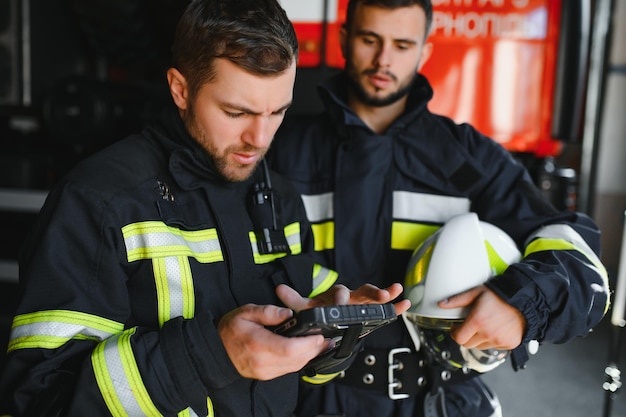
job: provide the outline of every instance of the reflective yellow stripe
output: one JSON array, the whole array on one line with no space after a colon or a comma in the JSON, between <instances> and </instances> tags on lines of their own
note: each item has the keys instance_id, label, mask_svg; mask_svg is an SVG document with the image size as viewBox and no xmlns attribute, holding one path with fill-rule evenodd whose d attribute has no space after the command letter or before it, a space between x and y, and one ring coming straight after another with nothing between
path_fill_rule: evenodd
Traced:
<instances>
[{"instance_id":1,"label":"reflective yellow stripe","mask_svg":"<svg viewBox=\"0 0 626 417\"><path fill-rule=\"evenodd\" d=\"M392 238L391 249L402 250L412 250L426 238L436 231L439 227L431 224L443 224L454 216L469 212L470 206L470 200L464 197L454 197L404 191L393 191L393 219L397 219L392 226L391 234ZM331 250L335 248L334 233L335 235L333 193L325 193L323 194L302 196L308 219L312 223L315 245L315 251Z\"/></svg>"},{"instance_id":2,"label":"reflective yellow stripe","mask_svg":"<svg viewBox=\"0 0 626 417\"><path fill-rule=\"evenodd\" d=\"M423 251L422 256L413 256L410 260L409 264L407 267L408 272L406 274L404 283L405 287L413 287L420 283L424 277L426 277L428 268L434 251L435 244L431 241L428 246L420 248L420 251Z\"/></svg>"},{"instance_id":3,"label":"reflective yellow stripe","mask_svg":"<svg viewBox=\"0 0 626 417\"><path fill-rule=\"evenodd\" d=\"M394 221L392 224L391 237L391 248L395 250L407 250L411 251L415 250L417 246L438 230L441 226L433 225L421 224L398 221Z\"/></svg>"},{"instance_id":4,"label":"reflective yellow stripe","mask_svg":"<svg viewBox=\"0 0 626 417\"><path fill-rule=\"evenodd\" d=\"M206 263L223 261L223 256L216 229L211 229L196 231L185 231L156 222L144 222L127 225L122 230L127 250L127 256L129 261L152 259L157 294L158 318L161 325L175 317L193 318L195 312L195 303L194 288L189 257L193 257L200 262Z\"/></svg>"},{"instance_id":5,"label":"reflective yellow stripe","mask_svg":"<svg viewBox=\"0 0 626 417\"><path fill-rule=\"evenodd\" d=\"M98 345L92 354L92 366L94 370L94 374L103 399L112 415L114 417L128 416L129 414L125 412L124 408L115 392L115 387L108 372L105 359L104 361L104 351L105 343Z\"/></svg>"},{"instance_id":6,"label":"reflective yellow stripe","mask_svg":"<svg viewBox=\"0 0 626 417\"><path fill-rule=\"evenodd\" d=\"M85 313L62 310L49 310L19 315L14 318L8 348L9 352L17 349L34 348L56 349L71 340L103 340L123 330L124 325L114 321Z\"/></svg>"},{"instance_id":7,"label":"reflective yellow stripe","mask_svg":"<svg viewBox=\"0 0 626 417\"><path fill-rule=\"evenodd\" d=\"M207 403L208 413L207 417L214 417L215 415L213 406L212 402L210 398L207 398Z\"/></svg>"},{"instance_id":8,"label":"reflective yellow stripe","mask_svg":"<svg viewBox=\"0 0 626 417\"><path fill-rule=\"evenodd\" d=\"M144 385L135 359L132 350L130 340L136 329L133 328L111 338L97 346L92 355L92 363L97 383L109 410L114 417L122 417L138 415L156 417L162 416L151 399Z\"/></svg>"},{"instance_id":9,"label":"reflective yellow stripe","mask_svg":"<svg viewBox=\"0 0 626 417\"><path fill-rule=\"evenodd\" d=\"M219 262L224 260L216 229L212 229L193 231L186 231L166 225L162 222L153 221L131 224L123 227L122 231L127 249L127 257L129 262L145 259L173 256L186 256L195 258L198 262L205 263Z\"/></svg>"},{"instance_id":10,"label":"reflective yellow stripe","mask_svg":"<svg viewBox=\"0 0 626 417\"><path fill-rule=\"evenodd\" d=\"M580 249L570 242L560 239L536 239L527 246L524 255L526 257L533 253L544 251L561 250L572 250L581 253L593 264L595 268L608 284L608 273L604 266L596 256L590 258L587 253Z\"/></svg>"},{"instance_id":11,"label":"reflective yellow stripe","mask_svg":"<svg viewBox=\"0 0 626 417\"><path fill-rule=\"evenodd\" d=\"M608 272L599 258L579 233L578 233L569 225L557 224L543 227L528 239L529 243L525 249L524 258L535 252L558 250L573 250L582 254L590 261L591 265L587 265L599 274L603 281L602 288L596 288L593 290L605 292L607 294L604 314L608 311L610 304Z\"/></svg>"},{"instance_id":12,"label":"reflective yellow stripe","mask_svg":"<svg viewBox=\"0 0 626 417\"><path fill-rule=\"evenodd\" d=\"M303 201L308 220L313 224L311 226L314 237L314 247L315 251L334 250L334 224L333 220L334 214L334 208L333 204L334 194L330 192L328 193L313 195L301 195Z\"/></svg>"},{"instance_id":13,"label":"reflective yellow stripe","mask_svg":"<svg viewBox=\"0 0 626 417\"><path fill-rule=\"evenodd\" d=\"M312 377L304 376L301 377L302 381L312 384L313 384L317 385L324 384L332 380L340 374L342 372L336 372L338 373L326 374L316 374L316 375Z\"/></svg>"},{"instance_id":14,"label":"reflective yellow stripe","mask_svg":"<svg viewBox=\"0 0 626 417\"><path fill-rule=\"evenodd\" d=\"M171 318L169 289L167 271L165 259L172 259L170 258L153 259L153 267L157 297L157 310L159 325L161 326Z\"/></svg>"},{"instance_id":15,"label":"reflective yellow stripe","mask_svg":"<svg viewBox=\"0 0 626 417\"><path fill-rule=\"evenodd\" d=\"M597 269L599 273L604 279L608 290L608 274L604 266L598 257L588 245L584 239L570 225L557 225L545 226L527 240L531 243L526 246L524 257L525 257L535 252L551 250L575 250L584 255Z\"/></svg>"},{"instance_id":16,"label":"reflective yellow stripe","mask_svg":"<svg viewBox=\"0 0 626 417\"><path fill-rule=\"evenodd\" d=\"M317 224L312 224L311 226L314 237L314 250L317 251L330 250L334 249L334 221L328 221L328 222Z\"/></svg>"},{"instance_id":17,"label":"reflective yellow stripe","mask_svg":"<svg viewBox=\"0 0 626 417\"><path fill-rule=\"evenodd\" d=\"M186 409L177 414L178 417L199 417L194 411L193 409L189 408ZM214 417L214 411L212 402L210 398L207 398L207 405L208 413L206 417Z\"/></svg>"},{"instance_id":18,"label":"reflective yellow stripe","mask_svg":"<svg viewBox=\"0 0 626 417\"><path fill-rule=\"evenodd\" d=\"M300 229L300 222L296 222L288 225L284 228L285 237L289 246L292 255L296 255L302 253L302 247ZM255 264L264 264L272 262L287 255L287 253L264 254L260 254L258 250L256 234L252 231L249 231L249 236Z\"/></svg>"},{"instance_id":19,"label":"reflective yellow stripe","mask_svg":"<svg viewBox=\"0 0 626 417\"><path fill-rule=\"evenodd\" d=\"M153 260L153 269L157 294L158 316L159 322L161 326L166 322L175 317L183 317L187 319L192 318L195 312L195 300L194 285L191 273L191 269L188 257L169 257L167 258L159 258Z\"/></svg>"},{"instance_id":20,"label":"reflective yellow stripe","mask_svg":"<svg viewBox=\"0 0 626 417\"><path fill-rule=\"evenodd\" d=\"M285 227L285 236L290 248L292 255L296 255L302 253L301 230L299 222L295 222Z\"/></svg>"},{"instance_id":21,"label":"reflective yellow stripe","mask_svg":"<svg viewBox=\"0 0 626 417\"><path fill-rule=\"evenodd\" d=\"M194 283L188 258L183 257L179 257L178 262L180 266L180 277L181 291L183 298L182 318L189 319L194 317L195 313L195 298Z\"/></svg>"},{"instance_id":22,"label":"reflective yellow stripe","mask_svg":"<svg viewBox=\"0 0 626 417\"><path fill-rule=\"evenodd\" d=\"M524 257L526 257L533 253L544 251L561 250L574 250L578 251L578 249L571 243L561 239L536 239L527 246L525 250Z\"/></svg>"},{"instance_id":23,"label":"reflective yellow stripe","mask_svg":"<svg viewBox=\"0 0 626 417\"><path fill-rule=\"evenodd\" d=\"M338 276L337 272L324 267L318 264L315 264L313 270L313 289L311 293L308 297L312 298L328 290L337 280Z\"/></svg>"},{"instance_id":24,"label":"reflective yellow stripe","mask_svg":"<svg viewBox=\"0 0 626 417\"><path fill-rule=\"evenodd\" d=\"M91 359L95 377L102 396L109 410L113 417L127 417L139 415L143 416L162 417L149 395L142 380L137 364L132 351L130 340L137 328L133 328L120 333L98 345L92 354ZM188 408L177 414L181 417L199 417L192 409ZM211 400L207 397L208 417L215 416Z\"/></svg>"},{"instance_id":25,"label":"reflective yellow stripe","mask_svg":"<svg viewBox=\"0 0 626 417\"><path fill-rule=\"evenodd\" d=\"M500 275L508 268L508 264L504 261L490 243L489 241L485 240L484 242L487 252L490 268L493 275Z\"/></svg>"}]
</instances>

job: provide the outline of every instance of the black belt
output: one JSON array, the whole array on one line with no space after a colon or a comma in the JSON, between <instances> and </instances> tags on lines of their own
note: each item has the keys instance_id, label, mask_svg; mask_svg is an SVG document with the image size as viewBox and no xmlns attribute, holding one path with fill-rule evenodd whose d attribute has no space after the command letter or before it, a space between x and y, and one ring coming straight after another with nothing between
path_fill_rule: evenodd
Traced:
<instances>
[{"instance_id":1,"label":"black belt","mask_svg":"<svg viewBox=\"0 0 626 417\"><path fill-rule=\"evenodd\" d=\"M461 371L452 371L428 363L424 356L407 347L401 347L388 350L366 349L358 353L356 358L344 374L334 380L338 383L370 389L385 393L390 399L395 400L403 399L423 394L435 385L457 383L474 377L478 374L474 372L466 374Z\"/></svg>"}]
</instances>

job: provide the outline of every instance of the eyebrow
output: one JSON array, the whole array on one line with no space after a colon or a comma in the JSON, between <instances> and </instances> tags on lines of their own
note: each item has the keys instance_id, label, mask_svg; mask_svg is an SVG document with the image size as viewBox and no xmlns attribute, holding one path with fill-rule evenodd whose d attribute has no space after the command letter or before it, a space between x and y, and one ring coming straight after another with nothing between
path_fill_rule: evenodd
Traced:
<instances>
[{"instance_id":1,"label":"eyebrow","mask_svg":"<svg viewBox=\"0 0 626 417\"><path fill-rule=\"evenodd\" d=\"M382 36L375 32L367 30L361 29L356 31L356 35L359 36L372 36L377 38L378 39L382 39ZM398 43L396 42L407 43L417 45L418 41L415 40L410 38L396 38L392 41Z\"/></svg>"},{"instance_id":2,"label":"eyebrow","mask_svg":"<svg viewBox=\"0 0 626 417\"><path fill-rule=\"evenodd\" d=\"M256 112L244 106L237 105L230 103L223 103L223 106L231 109L234 110L240 111L240 112L252 115L261 115L261 113L260 112ZM292 104L291 100L290 102L284 105L278 109L272 112L271 114L278 114L283 112L287 110Z\"/></svg>"}]
</instances>

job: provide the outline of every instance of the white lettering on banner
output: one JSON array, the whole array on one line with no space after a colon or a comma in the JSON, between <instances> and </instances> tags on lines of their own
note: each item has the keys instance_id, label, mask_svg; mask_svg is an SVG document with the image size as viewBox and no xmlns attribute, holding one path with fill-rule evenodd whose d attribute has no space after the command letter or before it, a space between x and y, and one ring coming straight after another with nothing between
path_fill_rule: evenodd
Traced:
<instances>
[{"instance_id":1,"label":"white lettering on banner","mask_svg":"<svg viewBox=\"0 0 626 417\"><path fill-rule=\"evenodd\" d=\"M280 4L286 12L288 17L292 22L303 23L320 23L324 21L324 1L328 1L327 10L327 22L337 22L338 18L338 0L280 0Z\"/></svg>"},{"instance_id":2,"label":"white lettering on banner","mask_svg":"<svg viewBox=\"0 0 626 417\"><path fill-rule=\"evenodd\" d=\"M503 5L503 1L505 0L479 0L477 4L481 7L488 5L494 6L497 7L502 7Z\"/></svg>"},{"instance_id":3,"label":"white lettering on banner","mask_svg":"<svg viewBox=\"0 0 626 417\"><path fill-rule=\"evenodd\" d=\"M529 0L512 0L513 7L514 6L518 8L524 8L528 6L529 2Z\"/></svg>"},{"instance_id":4,"label":"white lettering on banner","mask_svg":"<svg viewBox=\"0 0 626 417\"><path fill-rule=\"evenodd\" d=\"M474 0L432 0L432 3L433 7L442 6L472 6Z\"/></svg>"},{"instance_id":5,"label":"white lettering on banner","mask_svg":"<svg viewBox=\"0 0 626 417\"><path fill-rule=\"evenodd\" d=\"M456 13L439 11L433 11L433 34L448 37L463 37L471 39L482 38L505 38L528 39L545 39L547 35L547 9L539 8L527 14L512 13L500 14L493 12L480 13L476 12L460 12Z\"/></svg>"}]
</instances>

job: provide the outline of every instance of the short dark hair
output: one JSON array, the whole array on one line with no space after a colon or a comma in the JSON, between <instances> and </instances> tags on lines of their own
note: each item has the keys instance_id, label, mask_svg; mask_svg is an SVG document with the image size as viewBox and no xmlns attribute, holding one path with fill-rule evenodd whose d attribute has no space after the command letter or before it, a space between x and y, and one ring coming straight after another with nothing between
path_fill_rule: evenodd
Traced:
<instances>
[{"instance_id":1,"label":"short dark hair","mask_svg":"<svg viewBox=\"0 0 626 417\"><path fill-rule=\"evenodd\" d=\"M355 11L358 5L375 6L388 9L394 9L402 7L408 7L416 5L421 7L425 13L426 19L425 38L428 34L433 21L433 10L431 0L350 0L347 7L346 21L344 25L347 29L351 28L354 18Z\"/></svg>"},{"instance_id":2,"label":"short dark hair","mask_svg":"<svg viewBox=\"0 0 626 417\"><path fill-rule=\"evenodd\" d=\"M283 9L276 0L192 0L182 15L177 25L172 51L173 64L187 79L191 94L195 94L201 85L215 78L214 62L216 58L225 58L241 68L253 74L265 76L278 75L290 67L298 55L298 43L293 26Z\"/></svg>"}]
</instances>

